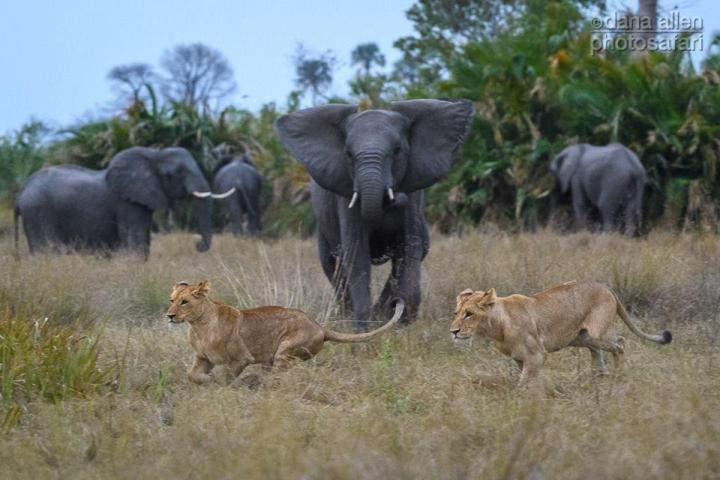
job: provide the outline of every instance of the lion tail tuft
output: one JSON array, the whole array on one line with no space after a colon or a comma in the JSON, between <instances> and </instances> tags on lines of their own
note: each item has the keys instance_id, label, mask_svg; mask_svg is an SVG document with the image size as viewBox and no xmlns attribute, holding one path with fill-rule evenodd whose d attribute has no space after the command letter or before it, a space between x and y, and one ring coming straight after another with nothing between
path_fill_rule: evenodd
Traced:
<instances>
[{"instance_id":1,"label":"lion tail tuft","mask_svg":"<svg viewBox=\"0 0 720 480\"><path fill-rule=\"evenodd\" d=\"M629 316L626 310L614 291L610 290L615 298L617 307L617 313L632 332L639 337L659 344L669 344L672 340L672 336L671 332L666 330L659 334L649 334L644 332L635 326Z\"/></svg>"}]
</instances>

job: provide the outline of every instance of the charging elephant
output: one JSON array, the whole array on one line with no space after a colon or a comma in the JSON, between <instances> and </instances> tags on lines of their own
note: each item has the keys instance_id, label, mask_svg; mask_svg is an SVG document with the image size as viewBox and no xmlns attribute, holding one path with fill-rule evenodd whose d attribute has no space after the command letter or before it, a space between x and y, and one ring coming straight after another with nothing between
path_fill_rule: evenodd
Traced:
<instances>
[{"instance_id":1,"label":"charging elephant","mask_svg":"<svg viewBox=\"0 0 720 480\"><path fill-rule=\"evenodd\" d=\"M260 201L262 179L249 156L246 154L242 156L234 155L224 155L220 157L219 167L214 176L213 186L216 191L228 191L234 188L235 192L220 204L223 213L224 221L229 223L230 229L234 235L243 234L243 220L247 216L247 228L250 234L258 234L262 228Z\"/></svg>"},{"instance_id":2,"label":"charging elephant","mask_svg":"<svg viewBox=\"0 0 720 480\"><path fill-rule=\"evenodd\" d=\"M378 109L359 112L357 106L332 104L303 110L283 116L276 122L276 130L286 149L307 168L311 177L311 202L318 224L318 244L322 267L345 306L353 311L356 329L367 329L372 315L388 316L389 305L397 296L406 302L405 323L414 320L420 303L420 266L430 247L424 211L424 189L436 183L450 168L471 124L475 108L470 101L412 100L393 103L388 110ZM370 266L392 260L392 270L373 312L370 293Z\"/></svg>"},{"instance_id":3,"label":"charging elephant","mask_svg":"<svg viewBox=\"0 0 720 480\"><path fill-rule=\"evenodd\" d=\"M135 147L122 151L113 157L107 169L98 171L72 165L49 166L37 172L28 179L18 197L15 208L15 238L18 243L18 217L21 217L30 252L63 246L81 250L110 251L125 248L148 257L153 210L171 208L175 201L195 196L198 231L202 238L196 244L197 251L206 251L211 245L211 208L212 196L208 184L190 153L182 148L153 149L142 147Z\"/></svg>"},{"instance_id":4,"label":"charging elephant","mask_svg":"<svg viewBox=\"0 0 720 480\"><path fill-rule=\"evenodd\" d=\"M594 146L587 144L579 144L565 148L551 161L550 170L556 178L562 193L571 193L576 229L585 228L593 209L597 209L601 216L603 231L619 230L623 226L625 235L632 236L637 235L641 220L642 199L646 176L644 167L632 151L620 144L612 144L605 146Z\"/></svg>"}]
</instances>

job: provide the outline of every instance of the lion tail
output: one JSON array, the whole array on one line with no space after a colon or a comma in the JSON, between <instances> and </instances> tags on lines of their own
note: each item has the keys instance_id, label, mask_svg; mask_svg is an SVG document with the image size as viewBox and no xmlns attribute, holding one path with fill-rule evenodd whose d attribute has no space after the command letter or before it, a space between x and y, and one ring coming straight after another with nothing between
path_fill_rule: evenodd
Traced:
<instances>
[{"instance_id":1,"label":"lion tail","mask_svg":"<svg viewBox=\"0 0 720 480\"><path fill-rule=\"evenodd\" d=\"M340 343L354 343L367 341L391 329L400 319L404 311L405 305L404 301L402 299L398 299L395 306L395 312L392 318L387 323L376 329L365 333L351 334L338 332L328 329L324 329L325 333L325 340Z\"/></svg>"},{"instance_id":2,"label":"lion tail","mask_svg":"<svg viewBox=\"0 0 720 480\"><path fill-rule=\"evenodd\" d=\"M613 292L616 302L617 308L617 313L622 319L629 329L636 335L644 339L660 344L669 344L672 340L672 335L670 331L666 330L658 334L649 334L642 331L633 324L624 306L618 298L616 293Z\"/></svg>"}]
</instances>

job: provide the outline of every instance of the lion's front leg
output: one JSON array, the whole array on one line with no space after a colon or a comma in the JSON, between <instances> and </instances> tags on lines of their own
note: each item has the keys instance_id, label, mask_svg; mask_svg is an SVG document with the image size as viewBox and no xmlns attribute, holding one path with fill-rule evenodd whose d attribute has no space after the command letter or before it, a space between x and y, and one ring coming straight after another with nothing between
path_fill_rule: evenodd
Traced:
<instances>
[{"instance_id":1,"label":"lion's front leg","mask_svg":"<svg viewBox=\"0 0 720 480\"><path fill-rule=\"evenodd\" d=\"M241 338L239 338L226 348L231 359L228 366L235 381L237 380L245 368L251 364L256 363L255 359L248 349L244 342Z\"/></svg>"},{"instance_id":2,"label":"lion's front leg","mask_svg":"<svg viewBox=\"0 0 720 480\"><path fill-rule=\"evenodd\" d=\"M518 385L520 387L525 387L535 382L544 363L544 354L540 353L530 353L526 355L518 354L513 355L518 365L522 364L522 368Z\"/></svg>"},{"instance_id":3,"label":"lion's front leg","mask_svg":"<svg viewBox=\"0 0 720 480\"><path fill-rule=\"evenodd\" d=\"M196 356L192 365L188 372L188 376L189 380L197 384L204 384L209 383L212 379L210 372L214 366L209 360L203 357Z\"/></svg>"}]
</instances>

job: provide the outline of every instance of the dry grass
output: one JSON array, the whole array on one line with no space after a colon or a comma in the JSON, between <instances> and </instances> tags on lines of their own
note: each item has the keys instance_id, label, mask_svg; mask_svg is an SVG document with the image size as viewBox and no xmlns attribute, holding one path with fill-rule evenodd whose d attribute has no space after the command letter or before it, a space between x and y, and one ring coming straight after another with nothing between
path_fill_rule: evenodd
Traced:
<instances>
[{"instance_id":1,"label":"dry grass","mask_svg":"<svg viewBox=\"0 0 720 480\"><path fill-rule=\"evenodd\" d=\"M289 238L266 243L220 236L209 253L196 254L189 234L155 238L148 263L129 258L100 259L73 255L13 258L10 238L0 239L0 301L29 318L49 317L51 322L76 325L99 334L100 363L117 375L99 395L52 404L39 400L24 402L18 424L0 435L0 462L3 478L367 478L711 478L720 476L720 310L720 239L713 237L655 234L635 242L612 236L535 234L514 236L488 231L457 238L436 237L424 267L424 307L418 323L359 348L330 344L318 357L287 372L264 373L252 368L245 375L260 374L263 383L257 391L225 387L220 374L216 385L196 388L184 379L192 354L184 339L184 327L169 328L162 316L173 281L212 279L216 298L241 307L270 303L297 306L339 329L350 327L339 319L317 259L314 241ZM464 288L497 288L499 294L530 293L574 278L594 278L613 285L646 330L672 329L677 341L666 347L644 344L627 332L627 369L622 375L596 379L590 375L588 353L570 349L550 356L545 373L561 393L553 397L519 392L512 386L518 375L510 361L480 340L465 352L452 347L447 330L455 295Z\"/></svg>"}]
</instances>

